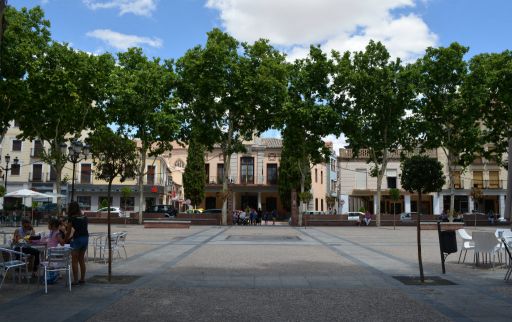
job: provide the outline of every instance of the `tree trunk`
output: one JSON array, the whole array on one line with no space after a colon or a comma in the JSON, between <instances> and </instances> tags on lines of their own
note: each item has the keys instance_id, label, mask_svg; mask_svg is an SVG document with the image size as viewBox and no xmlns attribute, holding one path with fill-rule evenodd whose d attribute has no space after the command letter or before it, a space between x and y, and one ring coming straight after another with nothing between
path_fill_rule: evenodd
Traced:
<instances>
[{"instance_id":1,"label":"tree trunk","mask_svg":"<svg viewBox=\"0 0 512 322\"><path fill-rule=\"evenodd\" d=\"M387 151L385 148L382 152L383 157L382 164L380 168L376 168L378 169L377 176L377 194L376 207L374 211L376 216L376 225L380 227L381 221L381 215L380 217L381 211L380 207L381 199L382 181L386 170L387 168ZM375 155L374 153L374 159L373 161L376 167L378 167L378 161Z\"/></svg>"},{"instance_id":2,"label":"tree trunk","mask_svg":"<svg viewBox=\"0 0 512 322\"><path fill-rule=\"evenodd\" d=\"M421 241L421 228L420 224L421 218L421 211L422 195L421 191L418 192L419 198L418 208L417 219L417 242L418 258L420 274L420 279L423 284L424 282L424 276L422 260Z\"/></svg>"},{"instance_id":3,"label":"tree trunk","mask_svg":"<svg viewBox=\"0 0 512 322\"><path fill-rule=\"evenodd\" d=\"M139 176L138 180L139 198L139 224L143 224L143 214L144 196L143 183L145 171L146 163L146 146L143 144L140 151L141 157L141 162L138 176Z\"/></svg>"},{"instance_id":4,"label":"tree trunk","mask_svg":"<svg viewBox=\"0 0 512 322\"><path fill-rule=\"evenodd\" d=\"M511 213L512 209L512 136L508 141L508 163L507 184L507 189L505 209L504 217L510 220L512 217Z\"/></svg>"},{"instance_id":5,"label":"tree trunk","mask_svg":"<svg viewBox=\"0 0 512 322\"><path fill-rule=\"evenodd\" d=\"M226 224L227 226L227 207L229 195L229 179L230 165L231 155L229 154L225 151L223 151L224 165L224 176L222 193L223 199L222 209L221 220L221 225L225 226Z\"/></svg>"},{"instance_id":6,"label":"tree trunk","mask_svg":"<svg viewBox=\"0 0 512 322\"><path fill-rule=\"evenodd\" d=\"M108 200L107 221L107 234L108 250L109 248L108 255L108 279L109 283L111 281L112 271L112 260L111 229L111 215L110 211L111 203L111 193L112 179L110 179L108 183L107 202Z\"/></svg>"},{"instance_id":7,"label":"tree trunk","mask_svg":"<svg viewBox=\"0 0 512 322\"><path fill-rule=\"evenodd\" d=\"M306 205L304 202L303 198L300 198L300 207L301 211L299 211L298 218L298 226L301 227L302 225L303 219L303 215L306 210L306 208L305 210ZM301 167L301 188L300 186L301 191L301 196L303 196L302 193L306 192L305 191L305 175L303 170Z\"/></svg>"}]
</instances>

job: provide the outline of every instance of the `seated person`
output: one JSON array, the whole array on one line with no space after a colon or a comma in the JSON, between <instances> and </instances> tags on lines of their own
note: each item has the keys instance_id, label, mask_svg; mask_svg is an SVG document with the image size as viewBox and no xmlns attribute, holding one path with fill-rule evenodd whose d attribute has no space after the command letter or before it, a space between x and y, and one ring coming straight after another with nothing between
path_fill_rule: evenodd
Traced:
<instances>
[{"instance_id":1,"label":"seated person","mask_svg":"<svg viewBox=\"0 0 512 322\"><path fill-rule=\"evenodd\" d=\"M13 238L13 245L15 245L14 250L22 252L26 254L32 255L34 259L33 271L32 276L36 276L40 260L40 255L38 250L32 247L27 243L31 236L35 236L35 232L29 220L24 218L21 222L21 227L15 230Z\"/></svg>"},{"instance_id":2,"label":"seated person","mask_svg":"<svg viewBox=\"0 0 512 322\"><path fill-rule=\"evenodd\" d=\"M444 209L441 215L441 218L440 218L442 222L447 222L449 221L447 211L445 210Z\"/></svg>"},{"instance_id":3,"label":"seated person","mask_svg":"<svg viewBox=\"0 0 512 322\"><path fill-rule=\"evenodd\" d=\"M370 224L371 220L371 215L369 211L366 211L365 215L364 216L364 220L367 227Z\"/></svg>"},{"instance_id":4,"label":"seated person","mask_svg":"<svg viewBox=\"0 0 512 322\"><path fill-rule=\"evenodd\" d=\"M65 232L59 229L61 227L61 223L59 219L55 218L51 218L48 224L49 233L47 241L47 247L56 247L59 245L63 246L65 243Z\"/></svg>"}]
</instances>

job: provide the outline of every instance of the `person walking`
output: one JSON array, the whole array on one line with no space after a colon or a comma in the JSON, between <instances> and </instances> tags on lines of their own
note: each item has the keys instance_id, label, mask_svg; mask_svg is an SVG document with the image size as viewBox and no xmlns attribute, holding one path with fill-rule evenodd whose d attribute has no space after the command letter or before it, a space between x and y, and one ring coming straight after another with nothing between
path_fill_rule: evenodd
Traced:
<instances>
[{"instance_id":1,"label":"person walking","mask_svg":"<svg viewBox=\"0 0 512 322\"><path fill-rule=\"evenodd\" d=\"M70 245L72 249L72 261L73 281L72 285L77 285L85 283L86 266L85 261L85 253L88 247L88 240L89 238L87 217L83 216L78 203L74 201L69 204L68 213L69 217L66 229L66 240L71 240ZM78 270L80 267L80 279L78 279Z\"/></svg>"}]
</instances>

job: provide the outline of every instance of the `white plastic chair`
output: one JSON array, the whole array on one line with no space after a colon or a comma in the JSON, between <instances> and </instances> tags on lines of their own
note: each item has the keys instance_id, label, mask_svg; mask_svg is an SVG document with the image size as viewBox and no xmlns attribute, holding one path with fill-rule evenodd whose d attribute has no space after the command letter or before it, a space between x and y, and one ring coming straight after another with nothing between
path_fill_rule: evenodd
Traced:
<instances>
[{"instance_id":1,"label":"white plastic chair","mask_svg":"<svg viewBox=\"0 0 512 322\"><path fill-rule=\"evenodd\" d=\"M126 230L118 234L116 243L118 256L121 258L120 249L122 248L125 254L125 259L127 259L127 254L126 250L125 245L127 234Z\"/></svg>"},{"instance_id":2,"label":"white plastic chair","mask_svg":"<svg viewBox=\"0 0 512 322\"><path fill-rule=\"evenodd\" d=\"M480 253L485 256L486 258L488 254L491 265L491 267L494 268L494 258L497 253L499 253L500 247L499 241L497 239L494 233L490 232L473 232L472 238L475 246L474 250L475 256L475 265L478 265Z\"/></svg>"},{"instance_id":3,"label":"white plastic chair","mask_svg":"<svg viewBox=\"0 0 512 322\"><path fill-rule=\"evenodd\" d=\"M512 255L507 244L507 242L504 237L500 240L503 242L504 250L505 248L507 259L508 257L509 266L504 278L504 280L509 280L512 274Z\"/></svg>"},{"instance_id":4,"label":"white plastic chair","mask_svg":"<svg viewBox=\"0 0 512 322\"><path fill-rule=\"evenodd\" d=\"M41 262L40 269L44 269L44 277L45 293L47 293L47 281L49 272L60 272L62 271L67 273L67 281L66 286L68 286L71 293L71 262L70 258L71 252L71 248L63 247L54 247L48 249L47 257L47 261Z\"/></svg>"},{"instance_id":5,"label":"white plastic chair","mask_svg":"<svg viewBox=\"0 0 512 322\"><path fill-rule=\"evenodd\" d=\"M21 283L22 271L28 273L29 255L25 254L21 252L5 248L0 248L0 268L2 275L2 280L0 284L0 288L1 288L9 270L16 271L18 268L18 274L19 280ZM13 283L15 280L15 276L13 272Z\"/></svg>"},{"instance_id":6,"label":"white plastic chair","mask_svg":"<svg viewBox=\"0 0 512 322\"><path fill-rule=\"evenodd\" d=\"M473 242L472 239L471 235L469 235L465 229L458 229L457 232L462 240L463 241L462 246L460 252L458 263L460 263L461 256L463 251L464 251L464 255L463 262L464 264L466 256L467 255L467 251L474 248L475 247Z\"/></svg>"}]
</instances>

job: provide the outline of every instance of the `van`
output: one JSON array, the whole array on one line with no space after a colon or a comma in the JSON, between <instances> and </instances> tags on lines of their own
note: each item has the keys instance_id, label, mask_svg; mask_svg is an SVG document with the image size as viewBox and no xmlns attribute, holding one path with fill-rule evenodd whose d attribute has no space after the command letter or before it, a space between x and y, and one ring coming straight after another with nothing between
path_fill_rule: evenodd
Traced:
<instances>
[{"instance_id":1,"label":"van","mask_svg":"<svg viewBox=\"0 0 512 322\"><path fill-rule=\"evenodd\" d=\"M362 217L364 217L364 213L360 212L349 212L347 213L348 217L348 221L355 221L360 222Z\"/></svg>"}]
</instances>

